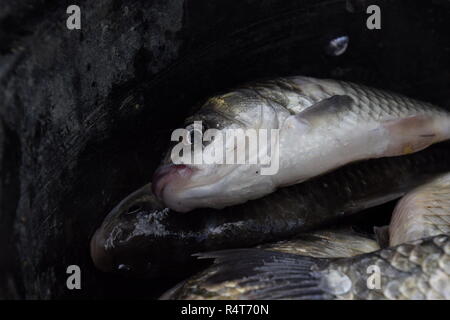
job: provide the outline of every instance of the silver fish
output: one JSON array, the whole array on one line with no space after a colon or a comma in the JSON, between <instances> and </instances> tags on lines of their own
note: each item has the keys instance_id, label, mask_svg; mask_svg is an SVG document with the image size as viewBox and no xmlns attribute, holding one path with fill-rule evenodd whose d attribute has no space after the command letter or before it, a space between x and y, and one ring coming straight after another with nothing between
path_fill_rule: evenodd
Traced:
<instances>
[{"instance_id":1,"label":"silver fish","mask_svg":"<svg viewBox=\"0 0 450 320\"><path fill-rule=\"evenodd\" d=\"M450 113L433 105L388 92L346 82L302 77L290 77L254 83L208 99L198 112L187 120L186 133L181 139L180 145L187 146L193 144L191 137L201 136L197 131L202 131L206 135L209 129L217 133L216 139L203 140L203 146L187 151L189 157L174 164L173 156L181 152L179 148L169 150L164 162L155 173L153 180L154 193L170 208L179 212L186 212L199 207L220 208L241 203L267 195L280 187L296 184L355 161L366 159L404 155L421 150L434 143L450 139ZM250 143L240 149L234 139L223 138L234 129L256 132L267 132L269 142L263 147L250 147ZM225 163L223 158L213 163L193 163L193 159L199 159L204 155L218 154L218 150L224 150L224 154L245 153L248 161L238 164ZM263 159L270 155L270 162L250 162L250 159ZM201 121L201 126L196 128L193 121ZM261 138L258 142L267 141Z\"/></svg>"},{"instance_id":2,"label":"silver fish","mask_svg":"<svg viewBox=\"0 0 450 320\"><path fill-rule=\"evenodd\" d=\"M163 295L160 299L351 299L388 299L392 300L403 299L450 299L450 237L445 235L441 235L349 258L317 258L257 249L239 249L200 254L200 258L214 259L214 264L196 276L180 284Z\"/></svg>"},{"instance_id":3,"label":"silver fish","mask_svg":"<svg viewBox=\"0 0 450 320\"><path fill-rule=\"evenodd\" d=\"M398 203L394 211L389 229L389 233L390 245L394 245L440 234L450 234L450 173L442 175L406 194Z\"/></svg>"}]
</instances>

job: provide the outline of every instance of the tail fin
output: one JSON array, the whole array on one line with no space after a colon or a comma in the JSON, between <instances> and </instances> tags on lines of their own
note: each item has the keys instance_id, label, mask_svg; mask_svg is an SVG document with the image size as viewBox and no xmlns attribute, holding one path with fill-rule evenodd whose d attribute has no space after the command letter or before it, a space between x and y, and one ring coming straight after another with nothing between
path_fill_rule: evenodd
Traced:
<instances>
[{"instance_id":1,"label":"tail fin","mask_svg":"<svg viewBox=\"0 0 450 320\"><path fill-rule=\"evenodd\" d=\"M323 273L315 271L325 260L279 252L268 251L260 249L235 249L197 254L200 259L214 258L214 263L210 270L208 278L203 276L201 286L216 287L222 283L234 283L233 293L238 289L238 296L233 296L234 299L331 299L335 297L327 291L323 279Z\"/></svg>"}]
</instances>

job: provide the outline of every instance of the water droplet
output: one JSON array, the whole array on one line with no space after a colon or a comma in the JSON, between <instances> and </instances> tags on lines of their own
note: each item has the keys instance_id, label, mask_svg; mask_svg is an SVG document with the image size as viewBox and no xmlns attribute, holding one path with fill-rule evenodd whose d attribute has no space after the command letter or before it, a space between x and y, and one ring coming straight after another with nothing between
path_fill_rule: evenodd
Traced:
<instances>
[{"instance_id":1,"label":"water droplet","mask_svg":"<svg viewBox=\"0 0 450 320\"><path fill-rule=\"evenodd\" d=\"M131 269L131 267L125 264L119 264L117 268L120 271L130 271Z\"/></svg>"},{"instance_id":2,"label":"water droplet","mask_svg":"<svg viewBox=\"0 0 450 320\"><path fill-rule=\"evenodd\" d=\"M339 36L329 41L326 47L326 53L333 56L337 56L341 55L347 50L349 42L349 37L347 36Z\"/></svg>"}]
</instances>

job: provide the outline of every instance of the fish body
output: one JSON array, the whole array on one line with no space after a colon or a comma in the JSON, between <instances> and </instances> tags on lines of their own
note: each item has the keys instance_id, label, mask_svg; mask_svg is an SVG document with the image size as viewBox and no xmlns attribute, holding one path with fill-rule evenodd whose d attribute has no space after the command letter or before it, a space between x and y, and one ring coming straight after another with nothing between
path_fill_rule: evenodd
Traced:
<instances>
[{"instance_id":1,"label":"fish body","mask_svg":"<svg viewBox=\"0 0 450 320\"><path fill-rule=\"evenodd\" d=\"M203 254L199 257L214 259L214 264L209 268L172 289L160 298L165 299L317 299L375 300L380 299L398 300L403 299L415 300L430 299L450 299L450 237L445 235L441 235L348 258L316 258L281 252L276 252L259 249L237 249Z\"/></svg>"},{"instance_id":2,"label":"fish body","mask_svg":"<svg viewBox=\"0 0 450 320\"><path fill-rule=\"evenodd\" d=\"M390 245L394 245L440 234L450 234L450 172L437 177L431 181L411 191L402 198L397 205L394 211L389 229L389 233Z\"/></svg>"},{"instance_id":3,"label":"fish body","mask_svg":"<svg viewBox=\"0 0 450 320\"><path fill-rule=\"evenodd\" d=\"M191 126L197 120L203 124L197 131L205 132L212 127L225 137L227 130L255 130L259 133L266 130L268 134L275 130L268 143L262 147L264 139L258 140L258 146L252 149L249 144L240 150L232 139L211 139L200 148L192 150L191 159L200 159L200 155L214 154L215 150L223 150L224 155L245 153L248 159L261 159L270 154L270 163L255 162L233 163L194 163L184 159L173 165L174 149L170 150L162 166L156 171L153 181L154 192L167 206L176 211L183 212L202 207L221 208L245 202L271 193L278 188L299 183L349 163L366 159L404 155L421 150L434 143L450 139L450 113L433 105L388 92L346 82L302 77L291 77L250 84L225 94L208 99L198 112L187 120L187 136L195 136L196 129Z\"/></svg>"},{"instance_id":4,"label":"fish body","mask_svg":"<svg viewBox=\"0 0 450 320\"><path fill-rule=\"evenodd\" d=\"M149 184L127 197L111 211L93 237L91 243L91 255L96 266L105 271L114 271L125 270L146 276L179 275L197 260L192 257L194 253L224 249L250 247L265 243L288 239L301 233L336 221L342 217L399 198L407 192L439 174L450 171L450 150L445 143L433 146L423 151L406 156L374 159L352 164L306 182L283 188L263 198L220 210L208 209L199 209L183 214L179 214L165 207L151 192L152 186ZM178 267L184 265L183 271Z\"/></svg>"}]
</instances>

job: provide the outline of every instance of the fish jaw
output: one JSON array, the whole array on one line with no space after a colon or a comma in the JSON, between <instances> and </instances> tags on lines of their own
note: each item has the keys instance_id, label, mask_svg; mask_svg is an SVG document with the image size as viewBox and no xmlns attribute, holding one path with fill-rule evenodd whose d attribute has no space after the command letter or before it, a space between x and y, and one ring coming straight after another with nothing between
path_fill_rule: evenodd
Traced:
<instances>
[{"instance_id":1,"label":"fish jaw","mask_svg":"<svg viewBox=\"0 0 450 320\"><path fill-rule=\"evenodd\" d=\"M225 207L246 202L246 201L259 198L274 191L276 187L271 176L264 176L258 173L262 168L257 165L225 165L216 167L212 165L192 168L188 175L175 173L178 169L177 165L170 165L156 171L153 179L154 193L167 207L177 212L184 213L199 208L207 208L222 209ZM221 169L225 170L227 174L220 174ZM184 171L185 167L180 170Z\"/></svg>"},{"instance_id":2,"label":"fish jaw","mask_svg":"<svg viewBox=\"0 0 450 320\"><path fill-rule=\"evenodd\" d=\"M191 177L193 172L193 168L187 165L166 165L158 168L155 172L152 179L153 183L152 189L153 193L161 200L165 199L167 191L170 194L176 190L186 185Z\"/></svg>"}]
</instances>

